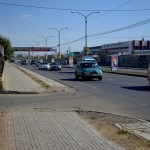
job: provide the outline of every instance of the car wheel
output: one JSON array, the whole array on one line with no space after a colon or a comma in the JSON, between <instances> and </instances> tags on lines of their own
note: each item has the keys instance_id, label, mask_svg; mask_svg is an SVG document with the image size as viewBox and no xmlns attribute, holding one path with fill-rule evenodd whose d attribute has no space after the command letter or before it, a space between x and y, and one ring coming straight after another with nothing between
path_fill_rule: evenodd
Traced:
<instances>
[{"instance_id":1,"label":"car wheel","mask_svg":"<svg viewBox=\"0 0 150 150\"><path fill-rule=\"evenodd\" d=\"M75 73L75 76L76 80L79 80L79 76Z\"/></svg>"},{"instance_id":2,"label":"car wheel","mask_svg":"<svg viewBox=\"0 0 150 150\"><path fill-rule=\"evenodd\" d=\"M99 80L102 80L102 77L98 77Z\"/></svg>"}]
</instances>

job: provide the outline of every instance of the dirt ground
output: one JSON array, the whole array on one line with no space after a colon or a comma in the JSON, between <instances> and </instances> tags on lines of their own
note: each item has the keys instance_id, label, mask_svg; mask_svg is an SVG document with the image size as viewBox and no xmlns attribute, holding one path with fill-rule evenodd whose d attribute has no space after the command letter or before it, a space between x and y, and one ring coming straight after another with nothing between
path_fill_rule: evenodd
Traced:
<instances>
[{"instance_id":1,"label":"dirt ground","mask_svg":"<svg viewBox=\"0 0 150 150\"><path fill-rule=\"evenodd\" d=\"M147 141L143 139L141 139L133 135L128 132L118 128L113 124L118 123L133 123L140 122L138 120L122 116L109 114L105 113L91 112L82 111L78 111L78 114L84 119L88 121L91 125L95 127L95 128L98 132L101 135L105 138L113 142L118 145L122 146L123 147L127 150L150 150L150 141Z\"/></svg>"},{"instance_id":2,"label":"dirt ground","mask_svg":"<svg viewBox=\"0 0 150 150\"><path fill-rule=\"evenodd\" d=\"M132 123L141 122L137 120L123 116L116 115L99 112L80 111L77 111L77 112L80 116L81 117L87 121L96 129L98 134L99 134L103 137L111 141L117 145L120 146L124 147L127 150L150 150L150 141L147 141L143 139L141 139L133 135L126 131L120 129L113 125L116 123ZM4 140L4 115L5 115L3 111L0 111L0 150L2 146L3 148Z\"/></svg>"}]
</instances>

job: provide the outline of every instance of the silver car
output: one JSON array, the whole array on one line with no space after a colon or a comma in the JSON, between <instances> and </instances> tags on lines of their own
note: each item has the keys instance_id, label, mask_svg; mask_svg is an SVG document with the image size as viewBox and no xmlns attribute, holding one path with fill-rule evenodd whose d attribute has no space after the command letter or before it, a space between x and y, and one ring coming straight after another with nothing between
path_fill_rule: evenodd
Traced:
<instances>
[{"instance_id":1,"label":"silver car","mask_svg":"<svg viewBox=\"0 0 150 150\"><path fill-rule=\"evenodd\" d=\"M50 70L50 64L46 62L41 62L39 65L39 70Z\"/></svg>"},{"instance_id":2,"label":"silver car","mask_svg":"<svg viewBox=\"0 0 150 150\"><path fill-rule=\"evenodd\" d=\"M61 66L59 62L52 62L50 66L50 70L53 71L61 71Z\"/></svg>"}]
</instances>

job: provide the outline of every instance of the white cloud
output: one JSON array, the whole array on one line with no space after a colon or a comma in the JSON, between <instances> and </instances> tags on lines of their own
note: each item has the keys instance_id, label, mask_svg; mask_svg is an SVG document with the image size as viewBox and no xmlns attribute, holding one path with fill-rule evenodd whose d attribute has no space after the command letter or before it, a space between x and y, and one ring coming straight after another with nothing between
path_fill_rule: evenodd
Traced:
<instances>
[{"instance_id":1,"label":"white cloud","mask_svg":"<svg viewBox=\"0 0 150 150\"><path fill-rule=\"evenodd\" d=\"M30 20L32 19L32 15L21 15L21 18L25 19Z\"/></svg>"}]
</instances>

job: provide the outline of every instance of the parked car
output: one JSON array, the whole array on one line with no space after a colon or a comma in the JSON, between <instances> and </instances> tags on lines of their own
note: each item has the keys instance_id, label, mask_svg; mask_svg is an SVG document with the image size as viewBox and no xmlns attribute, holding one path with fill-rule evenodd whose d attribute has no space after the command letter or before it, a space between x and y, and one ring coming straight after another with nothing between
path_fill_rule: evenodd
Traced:
<instances>
[{"instance_id":1,"label":"parked car","mask_svg":"<svg viewBox=\"0 0 150 150\"><path fill-rule=\"evenodd\" d=\"M23 65L27 65L28 61L26 60L22 60L21 63Z\"/></svg>"},{"instance_id":2,"label":"parked car","mask_svg":"<svg viewBox=\"0 0 150 150\"><path fill-rule=\"evenodd\" d=\"M52 62L50 66L50 70L53 71L51 70L56 71L61 71L61 66L59 62Z\"/></svg>"},{"instance_id":3,"label":"parked car","mask_svg":"<svg viewBox=\"0 0 150 150\"><path fill-rule=\"evenodd\" d=\"M50 68L50 64L46 62L41 62L39 65L39 70L49 70Z\"/></svg>"},{"instance_id":4,"label":"parked car","mask_svg":"<svg viewBox=\"0 0 150 150\"><path fill-rule=\"evenodd\" d=\"M150 63L149 63L147 71L147 79L150 85Z\"/></svg>"},{"instance_id":5,"label":"parked car","mask_svg":"<svg viewBox=\"0 0 150 150\"><path fill-rule=\"evenodd\" d=\"M36 60L33 59L33 61L32 59L30 64L32 65L36 65Z\"/></svg>"},{"instance_id":6,"label":"parked car","mask_svg":"<svg viewBox=\"0 0 150 150\"><path fill-rule=\"evenodd\" d=\"M78 77L82 77L83 79L86 78L96 78L100 80L102 80L102 75L103 77L102 71L100 67L101 66L97 66L99 65L95 62L81 61L80 63L79 61L75 69L75 78L78 79L80 78Z\"/></svg>"}]
</instances>

